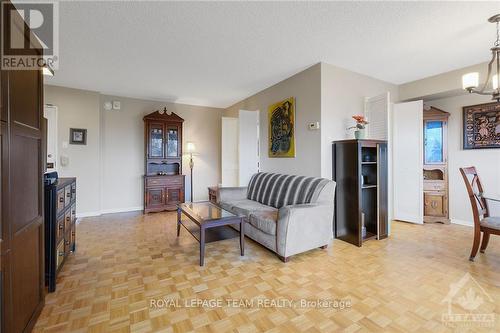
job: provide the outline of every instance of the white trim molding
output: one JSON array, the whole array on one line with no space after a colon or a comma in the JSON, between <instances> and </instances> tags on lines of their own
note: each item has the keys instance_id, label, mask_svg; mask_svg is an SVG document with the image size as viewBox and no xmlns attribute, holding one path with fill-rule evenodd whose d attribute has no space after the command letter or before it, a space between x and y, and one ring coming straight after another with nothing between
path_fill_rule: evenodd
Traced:
<instances>
[{"instance_id":1,"label":"white trim molding","mask_svg":"<svg viewBox=\"0 0 500 333\"><path fill-rule=\"evenodd\" d=\"M77 217L78 219L86 217L91 217L100 216L104 214L121 213L126 212L139 211L143 210L143 206L138 206L136 207L119 208L113 209L107 209L99 211L91 212L87 212L77 213Z\"/></svg>"},{"instance_id":2,"label":"white trim molding","mask_svg":"<svg viewBox=\"0 0 500 333\"><path fill-rule=\"evenodd\" d=\"M457 219L452 218L451 221L451 223L455 224L460 225L466 226L473 227L473 223L470 221L468 221Z\"/></svg>"}]
</instances>

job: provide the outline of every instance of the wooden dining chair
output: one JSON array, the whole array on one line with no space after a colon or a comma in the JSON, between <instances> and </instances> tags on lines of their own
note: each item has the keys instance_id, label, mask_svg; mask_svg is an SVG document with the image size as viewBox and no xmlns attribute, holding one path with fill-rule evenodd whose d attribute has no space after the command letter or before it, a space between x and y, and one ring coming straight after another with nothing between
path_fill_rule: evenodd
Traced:
<instances>
[{"instance_id":1,"label":"wooden dining chair","mask_svg":"<svg viewBox=\"0 0 500 333\"><path fill-rule=\"evenodd\" d=\"M488 206L488 200L496 201L500 202L500 199L490 197L484 193L483 187L475 167L459 168L463 178L467 189L472 208L474 223L474 240L469 260L473 262L477 253L481 238L481 231L483 234L480 252L484 253L488 245L490 234L500 235L500 217L494 217L490 216Z\"/></svg>"}]
</instances>

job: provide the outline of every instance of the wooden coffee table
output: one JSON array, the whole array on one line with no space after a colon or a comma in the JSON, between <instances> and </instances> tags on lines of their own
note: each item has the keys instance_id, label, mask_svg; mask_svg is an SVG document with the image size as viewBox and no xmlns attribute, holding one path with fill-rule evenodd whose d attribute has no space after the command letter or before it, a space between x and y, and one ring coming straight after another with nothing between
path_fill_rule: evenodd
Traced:
<instances>
[{"instance_id":1,"label":"wooden coffee table","mask_svg":"<svg viewBox=\"0 0 500 333\"><path fill-rule=\"evenodd\" d=\"M179 237L181 224L200 244L200 266L204 266L204 257L206 238L206 231L211 228L230 225L239 224L240 228L240 246L241 256L244 256L244 225L245 223L243 217L234 214L208 201L202 201L204 202L187 203L177 204L177 237ZM182 213L186 216L193 222L194 228L186 225L181 219Z\"/></svg>"}]
</instances>

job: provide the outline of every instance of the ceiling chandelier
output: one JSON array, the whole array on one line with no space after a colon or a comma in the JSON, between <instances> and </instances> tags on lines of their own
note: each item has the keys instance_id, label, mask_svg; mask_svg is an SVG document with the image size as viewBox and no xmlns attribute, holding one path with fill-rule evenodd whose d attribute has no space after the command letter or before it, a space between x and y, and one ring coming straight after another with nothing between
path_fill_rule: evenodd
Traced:
<instances>
[{"instance_id":1,"label":"ceiling chandelier","mask_svg":"<svg viewBox=\"0 0 500 333\"><path fill-rule=\"evenodd\" d=\"M500 102L500 92L499 88L500 68L500 35L499 31L500 13L489 18L488 21L496 24L496 40L493 47L490 49L492 53L492 57L488 65L487 77L479 90L479 73L477 72L469 73L462 76L462 84L463 88L470 93L474 93L484 95L491 95L493 100ZM486 90L489 88L490 76L491 78L491 90ZM495 75L491 75L494 71Z\"/></svg>"}]
</instances>

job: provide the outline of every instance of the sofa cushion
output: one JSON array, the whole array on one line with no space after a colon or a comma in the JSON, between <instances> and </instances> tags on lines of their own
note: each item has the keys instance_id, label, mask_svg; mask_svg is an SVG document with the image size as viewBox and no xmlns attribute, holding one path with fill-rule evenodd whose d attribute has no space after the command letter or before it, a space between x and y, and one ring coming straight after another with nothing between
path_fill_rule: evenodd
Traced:
<instances>
[{"instance_id":1,"label":"sofa cushion","mask_svg":"<svg viewBox=\"0 0 500 333\"><path fill-rule=\"evenodd\" d=\"M278 210L273 211L267 210L269 211L256 211L251 213L250 216L249 223L256 228L265 233L271 235L276 235L276 228L278 216Z\"/></svg>"},{"instance_id":2,"label":"sofa cushion","mask_svg":"<svg viewBox=\"0 0 500 333\"><path fill-rule=\"evenodd\" d=\"M277 209L262 204L258 202L246 199L238 200L222 202L220 204L223 208L232 212L239 215L243 215L249 217L250 213L254 211L264 211L269 210L273 211Z\"/></svg>"},{"instance_id":3,"label":"sofa cushion","mask_svg":"<svg viewBox=\"0 0 500 333\"><path fill-rule=\"evenodd\" d=\"M252 224L256 228L267 234L274 235L276 234L276 223L278 216L278 209L273 207L267 206L255 201L245 199L243 200L239 200L223 202L219 202L221 207L235 214L245 216L248 223Z\"/></svg>"},{"instance_id":4,"label":"sofa cushion","mask_svg":"<svg viewBox=\"0 0 500 333\"><path fill-rule=\"evenodd\" d=\"M316 201L321 191L330 181L324 178L289 175L270 173L258 173L253 175L249 183L247 194L247 198L268 206L271 206L278 209L284 206L291 205L311 203Z\"/></svg>"}]
</instances>

